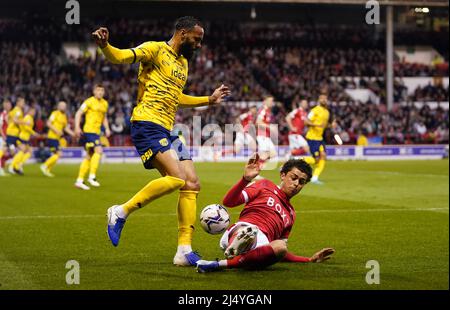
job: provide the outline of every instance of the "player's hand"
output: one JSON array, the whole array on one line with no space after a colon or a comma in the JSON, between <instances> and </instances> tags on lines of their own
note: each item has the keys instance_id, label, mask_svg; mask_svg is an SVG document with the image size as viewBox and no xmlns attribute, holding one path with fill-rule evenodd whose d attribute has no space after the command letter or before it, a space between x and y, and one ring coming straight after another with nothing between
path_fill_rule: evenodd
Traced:
<instances>
[{"instance_id":1,"label":"player's hand","mask_svg":"<svg viewBox=\"0 0 450 310\"><path fill-rule=\"evenodd\" d=\"M260 157L258 153L255 153L249 160L244 170L244 176L243 176L245 180L250 181L254 179L259 173L261 169L260 162Z\"/></svg>"},{"instance_id":2,"label":"player's hand","mask_svg":"<svg viewBox=\"0 0 450 310\"><path fill-rule=\"evenodd\" d=\"M223 84L219 87L220 88L215 89L213 93L209 98L209 104L212 105L216 104L220 104L227 95L228 97L231 93L228 87Z\"/></svg>"},{"instance_id":3,"label":"player's hand","mask_svg":"<svg viewBox=\"0 0 450 310\"><path fill-rule=\"evenodd\" d=\"M336 129L338 126L338 124L336 120L333 120L333 122L331 124L332 129Z\"/></svg>"},{"instance_id":4,"label":"player's hand","mask_svg":"<svg viewBox=\"0 0 450 310\"><path fill-rule=\"evenodd\" d=\"M332 254L336 253L334 252L336 251L332 248L325 248L316 253L310 258L311 262L318 263L320 263L331 258Z\"/></svg>"},{"instance_id":5,"label":"player's hand","mask_svg":"<svg viewBox=\"0 0 450 310\"><path fill-rule=\"evenodd\" d=\"M80 128L76 128L74 131L74 137L79 138L80 138L81 134L81 130Z\"/></svg>"},{"instance_id":6,"label":"player's hand","mask_svg":"<svg viewBox=\"0 0 450 310\"><path fill-rule=\"evenodd\" d=\"M108 29L104 27L101 27L93 32L92 31L92 36L98 46L102 48L106 47L107 44L109 39L109 33Z\"/></svg>"}]
</instances>

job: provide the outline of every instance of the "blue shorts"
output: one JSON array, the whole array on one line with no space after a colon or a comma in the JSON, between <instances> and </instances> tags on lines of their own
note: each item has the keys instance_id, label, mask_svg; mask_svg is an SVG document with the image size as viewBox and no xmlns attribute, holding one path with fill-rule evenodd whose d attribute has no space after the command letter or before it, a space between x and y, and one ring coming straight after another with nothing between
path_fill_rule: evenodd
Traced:
<instances>
[{"instance_id":1,"label":"blue shorts","mask_svg":"<svg viewBox=\"0 0 450 310\"><path fill-rule=\"evenodd\" d=\"M19 141L19 138L15 136L13 136L7 135L6 139L6 143L9 149L12 146L17 146L17 142Z\"/></svg>"},{"instance_id":2,"label":"blue shorts","mask_svg":"<svg viewBox=\"0 0 450 310\"><path fill-rule=\"evenodd\" d=\"M90 151L94 149L97 146L101 146L100 141L100 137L98 134L90 133L83 133L83 143L86 150L86 151Z\"/></svg>"},{"instance_id":3,"label":"blue shorts","mask_svg":"<svg viewBox=\"0 0 450 310\"><path fill-rule=\"evenodd\" d=\"M313 157L319 157L321 151L322 152L326 152L324 140L311 140L307 139L307 142L311 153Z\"/></svg>"},{"instance_id":4,"label":"blue shorts","mask_svg":"<svg viewBox=\"0 0 450 310\"><path fill-rule=\"evenodd\" d=\"M144 166L147 169L153 169L151 162L154 156L159 152L163 153L172 148L177 153L179 161L188 160L192 160L189 150L181 141L178 136L172 136L169 130L153 122L141 121L135 121L131 123L131 137L136 149L140 156Z\"/></svg>"},{"instance_id":5,"label":"blue shorts","mask_svg":"<svg viewBox=\"0 0 450 310\"><path fill-rule=\"evenodd\" d=\"M55 153L59 151L59 140L53 139L47 139L47 145L49 148L51 152Z\"/></svg>"}]
</instances>

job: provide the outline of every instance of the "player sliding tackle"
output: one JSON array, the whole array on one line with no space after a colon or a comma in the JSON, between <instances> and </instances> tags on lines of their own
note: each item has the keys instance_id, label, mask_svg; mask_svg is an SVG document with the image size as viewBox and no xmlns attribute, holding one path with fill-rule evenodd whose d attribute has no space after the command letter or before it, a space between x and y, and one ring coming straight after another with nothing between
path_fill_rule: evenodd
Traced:
<instances>
[{"instance_id":1,"label":"player sliding tackle","mask_svg":"<svg viewBox=\"0 0 450 310\"><path fill-rule=\"evenodd\" d=\"M154 200L179 189L178 212L178 249L173 261L175 265L194 265L200 257L192 250L191 246L196 214L196 201L200 186L189 151L180 140L178 135L171 134L178 107L193 107L220 104L229 93L228 87L222 85L216 89L211 96L195 97L186 95L182 93L187 80L188 72L188 61L201 46L204 34L204 30L199 21L192 17L182 17L176 21L173 36L168 42L146 42L135 48L127 49L119 49L112 46L108 43L109 33L105 27L94 31L93 36L107 59L113 63L120 64L131 64L139 61L137 105L134 109L131 119L131 137L146 169L156 168L161 173L161 177L150 182L125 203L108 208L108 235L114 247L118 245L122 230L126 219L133 212Z\"/></svg>"},{"instance_id":2,"label":"player sliding tackle","mask_svg":"<svg viewBox=\"0 0 450 310\"><path fill-rule=\"evenodd\" d=\"M263 180L251 183L261 170L260 156L256 153L249 161L245 168L243 176L239 182L231 188L224 198L223 204L230 208L245 204L238 221L225 232L220 241L220 247L224 250L225 260L213 261L198 260L197 265L198 272L207 272L227 268L261 269L280 261L305 263L310 262L320 263L330 258L335 251L331 248L325 248L310 257L304 257L295 255L287 251L287 241L296 218L295 208L290 203L290 199L299 193L312 177L312 169L305 161L293 159L286 162L282 167L280 173L281 182L278 186L268 180Z\"/></svg>"}]
</instances>

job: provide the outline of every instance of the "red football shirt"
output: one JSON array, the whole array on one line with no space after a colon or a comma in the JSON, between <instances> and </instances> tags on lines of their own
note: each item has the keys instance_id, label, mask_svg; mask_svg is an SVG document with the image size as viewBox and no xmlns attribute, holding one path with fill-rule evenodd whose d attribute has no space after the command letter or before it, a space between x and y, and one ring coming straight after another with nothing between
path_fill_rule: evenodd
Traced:
<instances>
[{"instance_id":1,"label":"red football shirt","mask_svg":"<svg viewBox=\"0 0 450 310\"><path fill-rule=\"evenodd\" d=\"M244 132L248 132L249 128L249 126L254 124L254 117L252 113L248 112L247 113L241 114L239 118L240 118L241 125L243 128Z\"/></svg>"},{"instance_id":2,"label":"red football shirt","mask_svg":"<svg viewBox=\"0 0 450 310\"><path fill-rule=\"evenodd\" d=\"M305 126L305 121L307 117L307 113L302 108L298 108L294 110L288 115L292 118L291 119L292 125L298 129L295 131L290 131L289 134L292 134L303 135L304 130Z\"/></svg>"},{"instance_id":3,"label":"red football shirt","mask_svg":"<svg viewBox=\"0 0 450 310\"><path fill-rule=\"evenodd\" d=\"M266 235L269 241L281 239L287 239L294 223L296 218L296 213L293 207L290 203L284 192L281 191L278 186L268 180L260 180L244 188L242 192L245 202L245 206L240 215L239 220L253 224L258 226L262 232Z\"/></svg>"},{"instance_id":4,"label":"red football shirt","mask_svg":"<svg viewBox=\"0 0 450 310\"><path fill-rule=\"evenodd\" d=\"M258 113L257 120L269 126L271 124L272 120L272 113L270 108L267 108L265 107ZM259 130L258 128L257 135L258 136L270 137L270 130L271 129L267 128L264 130Z\"/></svg>"},{"instance_id":5,"label":"red football shirt","mask_svg":"<svg viewBox=\"0 0 450 310\"><path fill-rule=\"evenodd\" d=\"M2 136L6 136L6 133L8 124L7 119L8 114L5 110L0 113L0 132Z\"/></svg>"}]
</instances>

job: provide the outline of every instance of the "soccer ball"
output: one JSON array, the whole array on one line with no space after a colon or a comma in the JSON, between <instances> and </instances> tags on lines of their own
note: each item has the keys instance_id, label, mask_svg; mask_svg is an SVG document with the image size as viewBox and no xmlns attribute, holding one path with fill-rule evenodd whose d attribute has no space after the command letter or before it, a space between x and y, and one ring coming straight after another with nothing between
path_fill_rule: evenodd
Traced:
<instances>
[{"instance_id":1,"label":"soccer ball","mask_svg":"<svg viewBox=\"0 0 450 310\"><path fill-rule=\"evenodd\" d=\"M202 211L200 215L200 223L202 227L207 233L214 234L219 234L224 232L228 227L230 223L230 218L226 208L219 204L212 204L205 207Z\"/></svg>"}]
</instances>

